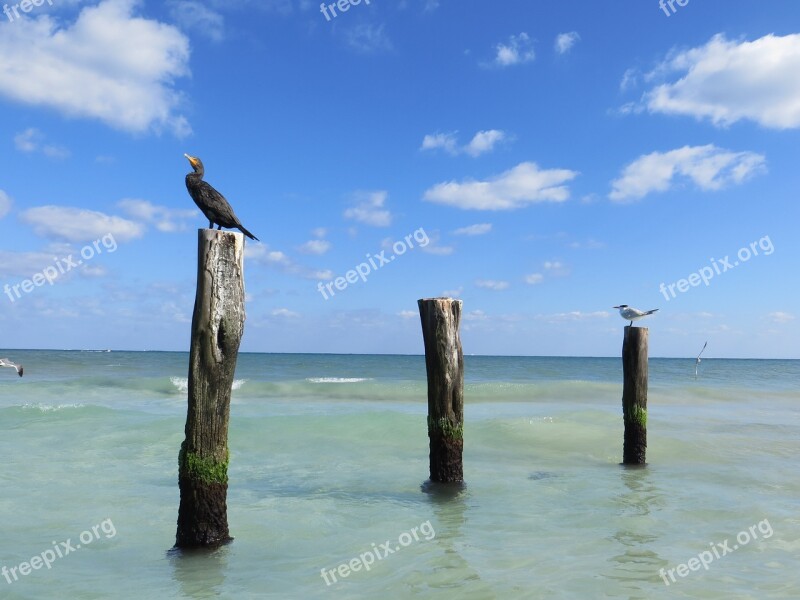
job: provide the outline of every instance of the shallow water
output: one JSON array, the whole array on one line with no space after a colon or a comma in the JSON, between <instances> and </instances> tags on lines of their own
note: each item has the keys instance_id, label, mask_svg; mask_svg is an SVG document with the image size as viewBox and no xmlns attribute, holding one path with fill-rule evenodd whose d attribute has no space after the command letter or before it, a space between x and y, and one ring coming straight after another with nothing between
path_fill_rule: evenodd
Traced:
<instances>
[{"instance_id":1,"label":"shallow water","mask_svg":"<svg viewBox=\"0 0 800 600\"><path fill-rule=\"evenodd\" d=\"M622 469L621 368L619 359L466 357L465 490L422 489L427 475L425 372L423 357L241 354L232 405L229 521L234 543L210 554L172 554L178 505L177 458L186 417L186 353L109 353L17 351L13 357L26 365L26 377L0 372L1 521L0 566L9 569L67 540L78 545L80 534L104 522L113 524L113 537L100 528L88 544L10 583L0 574L1 598L261 598L388 597L453 598L796 598L800 583L800 484L797 457L800 453L800 361L703 360L699 380L694 380L694 360L651 359L647 469ZM392 553L328 585L322 575L388 542ZM696 571L666 573L727 541L730 551Z\"/></svg>"}]
</instances>

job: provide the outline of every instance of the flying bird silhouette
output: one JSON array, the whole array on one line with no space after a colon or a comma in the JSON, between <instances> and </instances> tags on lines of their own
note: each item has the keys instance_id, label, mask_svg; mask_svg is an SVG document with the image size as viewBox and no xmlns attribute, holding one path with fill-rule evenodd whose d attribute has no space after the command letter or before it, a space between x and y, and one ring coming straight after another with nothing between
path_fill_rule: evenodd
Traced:
<instances>
[{"instance_id":1,"label":"flying bird silhouette","mask_svg":"<svg viewBox=\"0 0 800 600\"><path fill-rule=\"evenodd\" d=\"M696 358L695 371L695 380L698 376L698 369L700 362L701 364L701 359L700 357L705 350L707 346L707 341L706 341L701 351Z\"/></svg>"},{"instance_id":2,"label":"flying bird silhouette","mask_svg":"<svg viewBox=\"0 0 800 600\"><path fill-rule=\"evenodd\" d=\"M204 175L204 165L199 158L184 154L194 171L186 175L185 179L188 192L194 201L209 221L209 228L213 229L215 223L221 231L222 227L238 229L249 238L258 241L258 239L243 226L235 214L230 204L221 193L203 179Z\"/></svg>"},{"instance_id":3,"label":"flying bird silhouette","mask_svg":"<svg viewBox=\"0 0 800 600\"><path fill-rule=\"evenodd\" d=\"M8 367L16 369L18 375L21 377L23 376L23 366L13 363L9 359L5 358L0 358L0 367Z\"/></svg>"}]
</instances>

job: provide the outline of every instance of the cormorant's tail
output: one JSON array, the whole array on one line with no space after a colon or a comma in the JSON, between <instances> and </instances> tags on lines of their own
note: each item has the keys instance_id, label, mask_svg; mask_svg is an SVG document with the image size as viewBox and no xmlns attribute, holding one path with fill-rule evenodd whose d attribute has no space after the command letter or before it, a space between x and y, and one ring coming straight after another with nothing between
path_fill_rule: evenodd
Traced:
<instances>
[{"instance_id":1,"label":"cormorant's tail","mask_svg":"<svg viewBox=\"0 0 800 600\"><path fill-rule=\"evenodd\" d=\"M251 239L255 240L256 241L261 241L257 238L243 226L240 223L237 227L241 232Z\"/></svg>"}]
</instances>

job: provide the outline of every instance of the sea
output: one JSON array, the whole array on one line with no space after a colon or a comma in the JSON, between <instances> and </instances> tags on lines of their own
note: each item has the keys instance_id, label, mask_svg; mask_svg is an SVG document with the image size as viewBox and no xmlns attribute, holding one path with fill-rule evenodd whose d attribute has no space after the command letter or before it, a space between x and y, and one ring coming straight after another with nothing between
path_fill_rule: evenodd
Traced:
<instances>
[{"instance_id":1,"label":"sea","mask_svg":"<svg viewBox=\"0 0 800 600\"><path fill-rule=\"evenodd\" d=\"M173 551L179 498L177 463L186 418L188 354L162 352L6 351L1 354L25 365L25 377L0 368L0 599L303 599L350 598L501 599L694 598L772 599L800 597L800 361L703 359L695 378L695 359L650 359L647 466L640 468L622 467L622 371L620 358L465 357L464 486L428 483L426 374L423 356L279 354L239 354L231 405L228 517L233 543L210 552Z\"/></svg>"}]
</instances>

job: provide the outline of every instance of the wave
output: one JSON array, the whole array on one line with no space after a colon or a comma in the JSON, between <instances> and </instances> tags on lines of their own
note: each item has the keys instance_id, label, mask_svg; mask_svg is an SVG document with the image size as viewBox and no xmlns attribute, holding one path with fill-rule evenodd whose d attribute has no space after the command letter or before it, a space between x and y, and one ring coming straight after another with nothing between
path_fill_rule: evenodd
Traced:
<instances>
[{"instance_id":1,"label":"wave","mask_svg":"<svg viewBox=\"0 0 800 600\"><path fill-rule=\"evenodd\" d=\"M357 383L367 381L371 381L373 378L348 378L326 377L318 377L316 378L306 378L306 382L307 381L314 383Z\"/></svg>"},{"instance_id":2,"label":"wave","mask_svg":"<svg viewBox=\"0 0 800 600\"><path fill-rule=\"evenodd\" d=\"M170 377L170 381L179 393L188 393L188 377L174 377ZM232 390L238 390L248 381L245 379L238 379L233 382L232 386Z\"/></svg>"}]
</instances>

